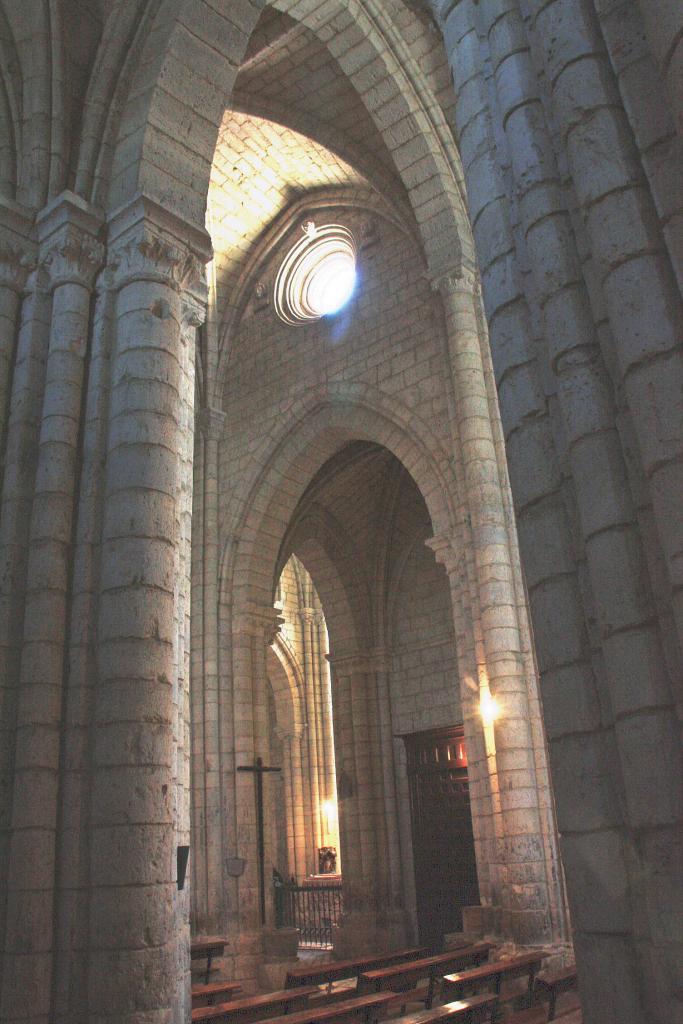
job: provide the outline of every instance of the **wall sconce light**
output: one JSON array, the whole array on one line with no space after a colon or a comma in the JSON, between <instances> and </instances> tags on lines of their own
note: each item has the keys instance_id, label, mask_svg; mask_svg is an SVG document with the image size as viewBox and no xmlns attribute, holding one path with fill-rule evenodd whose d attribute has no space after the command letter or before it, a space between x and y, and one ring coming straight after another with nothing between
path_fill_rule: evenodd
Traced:
<instances>
[{"instance_id":1,"label":"wall sconce light","mask_svg":"<svg viewBox=\"0 0 683 1024\"><path fill-rule=\"evenodd\" d=\"M488 726L492 725L494 721L498 718L500 711L496 700L491 695L489 690L483 690L480 699L480 711L484 724Z\"/></svg>"}]
</instances>

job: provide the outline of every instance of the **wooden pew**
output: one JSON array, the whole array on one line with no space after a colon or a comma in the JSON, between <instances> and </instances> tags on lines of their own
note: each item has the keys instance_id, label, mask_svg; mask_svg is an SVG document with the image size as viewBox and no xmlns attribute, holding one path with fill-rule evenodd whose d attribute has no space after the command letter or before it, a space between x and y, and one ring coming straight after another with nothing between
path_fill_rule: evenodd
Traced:
<instances>
[{"instance_id":1,"label":"wooden pew","mask_svg":"<svg viewBox=\"0 0 683 1024\"><path fill-rule=\"evenodd\" d=\"M213 957L222 955L227 942L226 938L218 936L212 936L201 939L197 939L191 943L190 950L190 954L191 960L207 958L207 966L205 974L205 984L209 984L209 981Z\"/></svg>"},{"instance_id":2,"label":"wooden pew","mask_svg":"<svg viewBox=\"0 0 683 1024\"><path fill-rule=\"evenodd\" d=\"M376 992L389 991L406 993L424 979L428 980L425 1002L425 1008L431 1008L437 979L450 971L456 971L482 964L488 957L489 952L496 945L489 942L482 942L410 962L363 972L359 982L359 992L372 991Z\"/></svg>"},{"instance_id":3,"label":"wooden pew","mask_svg":"<svg viewBox=\"0 0 683 1024\"><path fill-rule=\"evenodd\" d=\"M302 985L327 984L329 991L334 981L358 978L363 971L392 965L426 956L429 951L424 947L415 947L396 951L340 961L331 961L294 968L287 972L285 987L290 988Z\"/></svg>"},{"instance_id":4,"label":"wooden pew","mask_svg":"<svg viewBox=\"0 0 683 1024\"><path fill-rule=\"evenodd\" d=\"M199 1007L192 1009L192 1021L228 1020L245 1024L277 1015L283 1015L307 1008L309 996L320 992L316 985L289 990L280 990L265 994L245 997L212 1005Z\"/></svg>"},{"instance_id":5,"label":"wooden pew","mask_svg":"<svg viewBox=\"0 0 683 1024\"><path fill-rule=\"evenodd\" d=\"M536 978L536 993L543 999L548 998L548 1012L547 1021L555 1020L556 1003L559 996L564 993L578 988L578 980L576 966L571 966L547 975Z\"/></svg>"},{"instance_id":6,"label":"wooden pew","mask_svg":"<svg viewBox=\"0 0 683 1024\"><path fill-rule=\"evenodd\" d=\"M463 998L467 990L477 990L486 984L493 983L496 995L500 994L502 981L518 977L526 976L528 980L527 999L531 1002L535 977L545 958L551 954L542 951L534 951L503 960L487 963L444 976L442 980L442 999L446 1001L456 998Z\"/></svg>"},{"instance_id":7,"label":"wooden pew","mask_svg":"<svg viewBox=\"0 0 683 1024\"><path fill-rule=\"evenodd\" d=\"M455 1001L402 1018L400 1024L440 1024L444 1022L456 1021L460 1024L482 1024L493 1021L493 1015L497 1002L497 997L492 994L481 994L468 999Z\"/></svg>"},{"instance_id":8,"label":"wooden pew","mask_svg":"<svg viewBox=\"0 0 683 1024\"><path fill-rule=\"evenodd\" d=\"M263 1024L375 1024L378 1018L397 998L393 993L373 994L322 1004L306 1009L267 1019ZM210 1018L202 1017L201 1021L208 1020L228 1024L235 1020L229 1013L223 1015L219 1013ZM220 1011L224 1008L219 1006L207 1009ZM295 997L298 990L290 991ZM195 1019L193 1010L193 1022Z\"/></svg>"},{"instance_id":9,"label":"wooden pew","mask_svg":"<svg viewBox=\"0 0 683 1024\"><path fill-rule=\"evenodd\" d=\"M223 1001L228 1000L236 996L242 990L240 984L236 982L217 982L206 984L194 984L191 989L192 1003L193 1006L199 1006L212 1005L218 1001L219 997L224 996Z\"/></svg>"}]
</instances>

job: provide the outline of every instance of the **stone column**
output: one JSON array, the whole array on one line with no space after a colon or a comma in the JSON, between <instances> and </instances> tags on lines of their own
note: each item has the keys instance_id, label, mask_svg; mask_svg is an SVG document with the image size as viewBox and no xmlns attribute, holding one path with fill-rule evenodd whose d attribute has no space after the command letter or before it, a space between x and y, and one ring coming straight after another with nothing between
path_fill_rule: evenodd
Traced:
<instances>
[{"instance_id":1,"label":"stone column","mask_svg":"<svg viewBox=\"0 0 683 1024\"><path fill-rule=\"evenodd\" d=\"M480 343L474 272L462 267L459 272L439 278L437 284L443 299L455 397L457 423L468 502L486 673L486 682L501 712L494 726L496 777L504 847L501 862L505 867L505 883L501 891L503 932L520 943L548 941L551 933L550 906L543 833L538 802L533 739L530 728L525 671L502 485L499 475Z\"/></svg>"},{"instance_id":2,"label":"stone column","mask_svg":"<svg viewBox=\"0 0 683 1024\"><path fill-rule=\"evenodd\" d=\"M303 734L303 727L294 726L291 731L281 735L284 754L284 763L283 767L285 788L288 865L289 874L294 876L300 884L307 874L307 856L304 820L303 767L301 753L301 746Z\"/></svg>"},{"instance_id":3,"label":"stone column","mask_svg":"<svg viewBox=\"0 0 683 1024\"><path fill-rule=\"evenodd\" d=\"M311 797L311 818L315 847L311 854L314 865L314 872L317 872L317 849L323 844L323 833L321 803L324 798L323 794L324 790L321 784L323 773L321 743L321 728L315 671L315 655L313 639L315 610L311 608L300 608L299 615L303 654L304 701Z\"/></svg>"},{"instance_id":4,"label":"stone column","mask_svg":"<svg viewBox=\"0 0 683 1024\"><path fill-rule=\"evenodd\" d=\"M0 197L0 213L2 217L2 228L0 232L0 453L4 453L5 437L10 400L12 379L12 368L19 327L19 314L29 272L34 268L36 253L35 243L29 238L33 220L23 208Z\"/></svg>"},{"instance_id":5,"label":"stone column","mask_svg":"<svg viewBox=\"0 0 683 1024\"><path fill-rule=\"evenodd\" d=\"M89 817L91 718L96 676L96 637L106 440L110 381L109 375L115 295L112 268L106 267L97 279L89 357L79 481L78 517L75 529L68 660L69 668L65 681L62 748L68 753L61 765L60 805L57 856L57 892L53 1014L56 1020L68 1019L75 1024L88 1024L87 994L89 851Z\"/></svg>"},{"instance_id":6,"label":"stone column","mask_svg":"<svg viewBox=\"0 0 683 1024\"><path fill-rule=\"evenodd\" d=\"M178 694L176 573L182 480L183 343L182 332L183 296L202 287L202 264L210 254L206 233L178 220L143 197L111 218L110 255L117 268L116 330L111 366L98 636L98 676L93 709L88 1006L90 1023L162 1024L183 1019L184 1005L177 1002L179 975L189 982L184 911L177 901L176 839L186 825L176 819L177 747L174 737Z\"/></svg>"},{"instance_id":7,"label":"stone column","mask_svg":"<svg viewBox=\"0 0 683 1024\"><path fill-rule=\"evenodd\" d=\"M26 359L32 336L46 346L48 294L40 285L39 274L35 274L36 246L30 239L31 219L15 204L0 200L0 420L0 802L0 892L6 887L10 836L16 708L23 605L22 593L30 506L22 502L23 494L28 495L33 466L28 465L27 452L19 442L25 425L31 424L34 434L39 402L20 401L19 387L27 384ZM5 901L0 900L0 937L5 935ZM28 326L38 320L38 331L31 331ZM9 436L10 423L12 427L12 445Z\"/></svg>"},{"instance_id":8,"label":"stone column","mask_svg":"<svg viewBox=\"0 0 683 1024\"><path fill-rule=\"evenodd\" d=\"M387 818L387 800L384 785L377 685L374 660L371 656L354 655L331 659L333 682L334 736L340 823L340 839L343 869L344 911L342 922L334 937L335 953L341 958L405 944L407 920L402 908L402 892L393 885L387 830L389 823L397 829L395 816Z\"/></svg>"},{"instance_id":9,"label":"stone column","mask_svg":"<svg viewBox=\"0 0 683 1024\"><path fill-rule=\"evenodd\" d=\"M683 370L683 303L666 249L652 195L644 182L640 160L605 50L598 20L590 5L566 17L562 4L530 0L525 5L526 23L513 5L514 16L506 18L505 34L515 35L515 43L504 43L500 28L491 33L492 49L518 47L514 63L519 81L521 103L510 130L544 142L543 153L551 153L551 146L541 139L542 121L535 116L531 132L527 125L528 98L537 87L539 64L549 85L549 100L590 247L589 283L604 299L614 344L614 372L625 396L649 488L658 534L668 569L673 613L677 627L679 644L683 647L683 512L679 496L683 491ZM673 7L657 5L649 24L656 20L664 39L682 16ZM544 162L543 173L555 178L555 169ZM591 153L602 154L598 162L589 158ZM675 54L680 62L680 39ZM530 61L529 45L536 60Z\"/></svg>"},{"instance_id":10,"label":"stone column","mask_svg":"<svg viewBox=\"0 0 683 1024\"><path fill-rule=\"evenodd\" d=\"M231 854L245 860L244 872L233 883L233 905L229 910L235 929L233 954L235 977L251 988L256 988L263 951L263 931L260 916L259 880L255 786L255 777L252 772L236 772L238 766L253 766L257 757L262 757L264 764L270 764L266 653L275 636L281 620L277 611L271 607L250 607L233 624L233 652L234 798L235 829L228 841ZM276 776L266 775L263 782L264 806L265 883L266 925L273 926L272 866L276 860L274 799L276 786L281 785Z\"/></svg>"},{"instance_id":11,"label":"stone column","mask_svg":"<svg viewBox=\"0 0 683 1024\"><path fill-rule=\"evenodd\" d=\"M51 1001L56 843L60 774L63 693L71 576L72 536L76 497L81 424L84 365L89 342L91 289L104 252L96 238L101 222L76 196L64 195L38 217L41 258L47 267L52 295L52 311L29 541L15 754L14 792L8 888L6 948L1 1016L14 1017L25 1002L26 985L33 979L32 1020L47 1020ZM35 846L40 836L40 853Z\"/></svg>"},{"instance_id":12,"label":"stone column","mask_svg":"<svg viewBox=\"0 0 683 1024\"><path fill-rule=\"evenodd\" d=\"M224 847L227 824L223 815L221 780L221 726L218 663L218 577L219 555L218 526L218 445L223 432L225 417L221 410L205 407L198 416L192 533L193 548L192 571L192 645L191 672L193 792L192 797L192 924L196 934L216 934L225 928Z\"/></svg>"}]
</instances>

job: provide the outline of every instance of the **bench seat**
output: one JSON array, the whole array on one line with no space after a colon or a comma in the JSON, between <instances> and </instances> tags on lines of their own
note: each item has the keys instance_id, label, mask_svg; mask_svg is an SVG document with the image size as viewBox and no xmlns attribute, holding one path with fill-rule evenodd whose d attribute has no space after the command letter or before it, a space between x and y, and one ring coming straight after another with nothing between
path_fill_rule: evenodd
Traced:
<instances>
[{"instance_id":1,"label":"bench seat","mask_svg":"<svg viewBox=\"0 0 683 1024\"><path fill-rule=\"evenodd\" d=\"M217 982L206 984L192 984L191 993L193 1006L211 1005L217 1001L219 997L223 996L224 1000L229 999L241 992L241 985L236 982Z\"/></svg>"},{"instance_id":2,"label":"bench seat","mask_svg":"<svg viewBox=\"0 0 683 1024\"><path fill-rule=\"evenodd\" d=\"M428 983L425 1005L429 1009L433 1003L436 981L446 972L480 964L487 959L490 951L495 945L489 942L482 942L410 962L381 969L363 972L359 982L359 991L387 991L400 992L413 988L417 983L426 979Z\"/></svg>"},{"instance_id":3,"label":"bench seat","mask_svg":"<svg viewBox=\"0 0 683 1024\"><path fill-rule=\"evenodd\" d=\"M534 979L544 960L549 954L544 951L534 951L481 965L444 976L442 980L442 999L463 998L467 990L477 990L484 985L493 983L496 994L500 994L502 980L525 976L529 979L527 996L530 1002L533 990Z\"/></svg>"},{"instance_id":4,"label":"bench seat","mask_svg":"<svg viewBox=\"0 0 683 1024\"><path fill-rule=\"evenodd\" d=\"M289 970L286 978L285 987L290 988L298 986L324 983L329 986L335 981L358 978L360 974L369 969L385 967L406 961L415 960L428 954L427 947L412 947L401 950L340 961L331 961L303 966Z\"/></svg>"},{"instance_id":5,"label":"bench seat","mask_svg":"<svg viewBox=\"0 0 683 1024\"><path fill-rule=\"evenodd\" d=\"M244 1024L281 1014L286 1015L307 1007L309 996L320 993L316 986L305 987L301 987L294 990L280 990L264 994L245 997L208 1006L197 1007L192 1010L192 1021L230 1020Z\"/></svg>"},{"instance_id":6,"label":"bench seat","mask_svg":"<svg viewBox=\"0 0 683 1024\"><path fill-rule=\"evenodd\" d=\"M266 1024L350 1024L355 1021L364 1024L373 1024L396 1000L394 993L379 993L361 996L339 1001L329 1002L301 1011L269 1019Z\"/></svg>"},{"instance_id":7,"label":"bench seat","mask_svg":"<svg viewBox=\"0 0 683 1024\"><path fill-rule=\"evenodd\" d=\"M397 1024L439 1024L443 1021L457 1021L463 1024L482 1024L487 1021L493 1021L493 1013L497 1003L497 997L492 994L479 994L468 999L454 1001L437 1007L404 1017Z\"/></svg>"}]
</instances>

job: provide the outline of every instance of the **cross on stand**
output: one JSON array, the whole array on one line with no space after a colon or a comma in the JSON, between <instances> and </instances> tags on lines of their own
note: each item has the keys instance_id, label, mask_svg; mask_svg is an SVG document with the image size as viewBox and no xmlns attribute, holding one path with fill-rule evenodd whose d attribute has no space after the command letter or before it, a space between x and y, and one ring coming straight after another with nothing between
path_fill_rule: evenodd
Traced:
<instances>
[{"instance_id":1,"label":"cross on stand","mask_svg":"<svg viewBox=\"0 0 683 1024\"><path fill-rule=\"evenodd\" d=\"M264 766L261 757L257 757L253 766L238 766L236 770L240 772L250 772L255 774L256 785L257 836L260 900L260 910L261 924L265 926L266 916L265 879L265 854L264 831L263 802L263 774L267 772L281 772L281 767Z\"/></svg>"}]
</instances>

